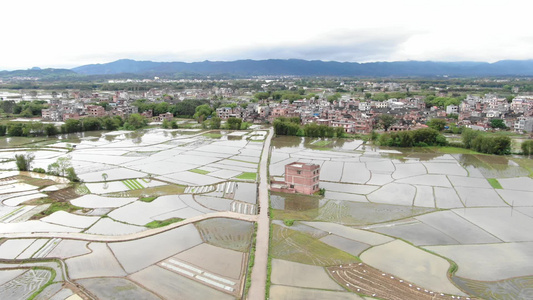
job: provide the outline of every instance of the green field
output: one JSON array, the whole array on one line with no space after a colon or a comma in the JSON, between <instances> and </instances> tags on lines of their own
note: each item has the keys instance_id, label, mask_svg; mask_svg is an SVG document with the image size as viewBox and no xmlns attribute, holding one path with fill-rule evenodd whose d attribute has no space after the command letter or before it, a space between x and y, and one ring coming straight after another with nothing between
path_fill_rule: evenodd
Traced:
<instances>
[{"instance_id":1,"label":"green field","mask_svg":"<svg viewBox=\"0 0 533 300\"><path fill-rule=\"evenodd\" d=\"M199 169L190 169L192 170L188 170L191 172L200 174L205 175L211 172Z\"/></svg>"},{"instance_id":2,"label":"green field","mask_svg":"<svg viewBox=\"0 0 533 300\"><path fill-rule=\"evenodd\" d=\"M163 221L155 220L146 224L145 227L153 229L153 228L157 228L162 227L175 223L182 221L184 220L180 218L170 218L172 219L161 220Z\"/></svg>"},{"instance_id":3,"label":"green field","mask_svg":"<svg viewBox=\"0 0 533 300\"><path fill-rule=\"evenodd\" d=\"M493 178L489 178L487 179L491 186L495 189L503 189L503 188L500 183L499 183L497 179Z\"/></svg>"},{"instance_id":4,"label":"green field","mask_svg":"<svg viewBox=\"0 0 533 300\"><path fill-rule=\"evenodd\" d=\"M127 180L123 180L122 182L131 190L137 190L144 189L144 186L136 179L131 179Z\"/></svg>"},{"instance_id":5,"label":"green field","mask_svg":"<svg viewBox=\"0 0 533 300\"><path fill-rule=\"evenodd\" d=\"M256 180L257 174L258 173L247 172L245 172L236 177L237 179L248 180Z\"/></svg>"}]
</instances>

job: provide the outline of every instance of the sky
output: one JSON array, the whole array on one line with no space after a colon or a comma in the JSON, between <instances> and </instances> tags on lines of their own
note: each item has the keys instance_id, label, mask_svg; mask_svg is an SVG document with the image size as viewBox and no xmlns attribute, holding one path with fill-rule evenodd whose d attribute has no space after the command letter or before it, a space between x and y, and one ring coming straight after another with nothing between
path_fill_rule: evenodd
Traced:
<instances>
[{"instance_id":1,"label":"sky","mask_svg":"<svg viewBox=\"0 0 533 300\"><path fill-rule=\"evenodd\" d=\"M250 0L201 0L147 1L127 0L67 0L3 0L0 16L0 70L28 69L32 67L51 68L68 68L95 63L105 63L125 58L138 60L191 62L208 60L215 61L228 61L242 59L296 59L355 62L422 60L443 61L480 61L493 62L506 59L533 59L533 24L531 20L533 0L480 0L329 0L325 1L275 0L264 1Z\"/></svg>"}]
</instances>

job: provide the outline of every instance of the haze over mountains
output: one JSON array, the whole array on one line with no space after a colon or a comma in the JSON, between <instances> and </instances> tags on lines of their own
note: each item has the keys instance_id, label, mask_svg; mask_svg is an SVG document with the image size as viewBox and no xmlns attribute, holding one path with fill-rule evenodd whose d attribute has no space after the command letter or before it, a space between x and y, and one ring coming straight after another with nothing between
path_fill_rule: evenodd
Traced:
<instances>
[{"instance_id":1,"label":"haze over mountains","mask_svg":"<svg viewBox=\"0 0 533 300\"><path fill-rule=\"evenodd\" d=\"M68 70L64 69L35 69L22 71L0 72L0 77L13 76L37 76L44 71L62 76L89 75L106 75L131 74L153 76L172 76L176 74L190 73L204 75L217 75L224 74L238 76L283 75L310 76L442 76L533 76L533 60L504 60L493 63L479 62L443 62L421 61L377 62L366 63L344 62L292 59L286 60L279 59L259 60L208 61L188 63L182 62L164 62L138 61L127 59L122 59L110 63L85 65Z\"/></svg>"}]
</instances>

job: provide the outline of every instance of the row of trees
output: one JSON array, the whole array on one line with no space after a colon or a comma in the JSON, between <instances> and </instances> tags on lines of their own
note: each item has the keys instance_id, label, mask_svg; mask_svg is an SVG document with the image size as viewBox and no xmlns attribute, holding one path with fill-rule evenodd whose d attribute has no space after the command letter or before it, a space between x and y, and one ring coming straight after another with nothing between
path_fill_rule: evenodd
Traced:
<instances>
[{"instance_id":1,"label":"row of trees","mask_svg":"<svg viewBox=\"0 0 533 300\"><path fill-rule=\"evenodd\" d=\"M0 101L0 112L8 114L16 114L22 117L26 117L30 118L34 116L41 116L43 109L48 107L47 102L42 100L28 101L24 101L16 102L12 100L8 100L4 101Z\"/></svg>"},{"instance_id":2,"label":"row of trees","mask_svg":"<svg viewBox=\"0 0 533 300\"><path fill-rule=\"evenodd\" d=\"M202 105L207 104L208 100L203 100L189 99L173 104L166 102L158 102L160 103L149 102L145 99L141 99L135 101L132 105L138 107L139 114L145 111L152 111L154 115L157 115L169 112L173 113L174 116L191 117L196 113L196 108Z\"/></svg>"},{"instance_id":3,"label":"row of trees","mask_svg":"<svg viewBox=\"0 0 533 300\"><path fill-rule=\"evenodd\" d=\"M464 129L461 135L464 147L478 152L490 154L494 154L501 155L510 154L511 150L511 138L504 136L490 136L482 132L469 129Z\"/></svg>"},{"instance_id":4,"label":"row of trees","mask_svg":"<svg viewBox=\"0 0 533 300\"><path fill-rule=\"evenodd\" d=\"M36 168L32 170L35 172L42 173L46 173L52 175L65 177L74 182L79 182L80 180L72 166L71 159L70 155L65 157L61 157L47 167L47 171L41 168ZM15 160L16 164L19 171L30 171L32 164L34 160L34 153L27 153L25 154L15 154Z\"/></svg>"},{"instance_id":5,"label":"row of trees","mask_svg":"<svg viewBox=\"0 0 533 300\"><path fill-rule=\"evenodd\" d=\"M21 136L25 137L32 136L52 136L60 133L62 134L87 131L106 130L115 130L119 129L132 130L138 129L147 126L149 120L138 114L131 114L125 121L119 116L107 117L89 117L77 120L75 119L69 119L59 128L53 124L44 124L40 122L28 122L24 123L20 122L9 122L5 125L0 125L0 136Z\"/></svg>"},{"instance_id":6,"label":"row of trees","mask_svg":"<svg viewBox=\"0 0 533 300\"><path fill-rule=\"evenodd\" d=\"M297 117L286 118L286 117L275 118L273 124L276 135L304 136L311 137L344 137L344 127L332 127L325 125L319 125L315 123L309 123L302 127L300 124L300 119Z\"/></svg>"},{"instance_id":7,"label":"row of trees","mask_svg":"<svg viewBox=\"0 0 533 300\"><path fill-rule=\"evenodd\" d=\"M436 130L431 128L425 128L421 129L409 131L392 132L381 134L378 139L379 145L393 147L413 147L436 146L443 146L447 145L446 138Z\"/></svg>"}]
</instances>

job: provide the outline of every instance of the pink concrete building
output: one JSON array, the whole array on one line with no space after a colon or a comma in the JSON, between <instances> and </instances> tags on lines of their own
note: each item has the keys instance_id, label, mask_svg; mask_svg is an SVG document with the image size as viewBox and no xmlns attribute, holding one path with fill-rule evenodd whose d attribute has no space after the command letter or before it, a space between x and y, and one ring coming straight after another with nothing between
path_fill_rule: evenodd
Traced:
<instances>
[{"instance_id":1,"label":"pink concrete building","mask_svg":"<svg viewBox=\"0 0 533 300\"><path fill-rule=\"evenodd\" d=\"M310 164L294 162L285 166L285 183L289 190L293 190L298 193L309 194L313 194L319 190L319 183L320 165L314 164Z\"/></svg>"}]
</instances>

